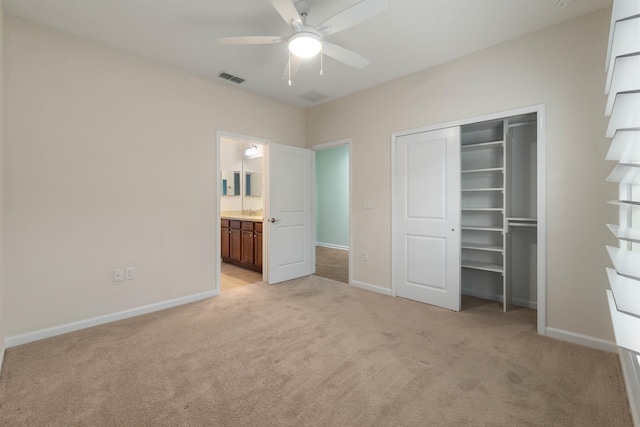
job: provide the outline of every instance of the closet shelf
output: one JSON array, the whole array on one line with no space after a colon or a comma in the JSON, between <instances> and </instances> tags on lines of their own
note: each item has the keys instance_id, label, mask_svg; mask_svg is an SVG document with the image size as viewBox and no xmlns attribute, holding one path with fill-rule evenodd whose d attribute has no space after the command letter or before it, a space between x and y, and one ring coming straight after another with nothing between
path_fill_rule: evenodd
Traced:
<instances>
[{"instance_id":1,"label":"closet shelf","mask_svg":"<svg viewBox=\"0 0 640 427\"><path fill-rule=\"evenodd\" d=\"M504 168L502 167L498 167L500 168L490 168L478 169L462 170L461 173L464 174L484 173L493 172L504 172Z\"/></svg>"},{"instance_id":2,"label":"closet shelf","mask_svg":"<svg viewBox=\"0 0 640 427\"><path fill-rule=\"evenodd\" d=\"M487 188L467 189L463 189L460 191L465 192L502 192L503 190L503 188L499 187L501 188Z\"/></svg>"},{"instance_id":3,"label":"closet shelf","mask_svg":"<svg viewBox=\"0 0 640 427\"><path fill-rule=\"evenodd\" d=\"M464 151L471 151L483 149L494 148L498 148L503 146L504 142L503 140L498 140L500 141L495 141L471 144L461 145L461 150Z\"/></svg>"},{"instance_id":4,"label":"closet shelf","mask_svg":"<svg viewBox=\"0 0 640 427\"><path fill-rule=\"evenodd\" d=\"M477 261L468 260L462 259L461 264L462 268L467 268L500 273L504 273L504 269L502 265L492 263Z\"/></svg>"},{"instance_id":5,"label":"closet shelf","mask_svg":"<svg viewBox=\"0 0 640 427\"><path fill-rule=\"evenodd\" d=\"M481 231L498 232L502 232L504 228L498 227L490 227L470 226L462 226L461 229L464 230Z\"/></svg>"},{"instance_id":6,"label":"closet shelf","mask_svg":"<svg viewBox=\"0 0 640 427\"><path fill-rule=\"evenodd\" d=\"M537 219L535 218L515 218L511 217L513 218L507 218L506 221L508 227L522 227L537 228Z\"/></svg>"},{"instance_id":7,"label":"closet shelf","mask_svg":"<svg viewBox=\"0 0 640 427\"><path fill-rule=\"evenodd\" d=\"M508 128L512 128L522 126L533 125L537 125L537 121L536 120L532 120L530 121L526 121L509 123L507 126Z\"/></svg>"},{"instance_id":8,"label":"closet shelf","mask_svg":"<svg viewBox=\"0 0 640 427\"><path fill-rule=\"evenodd\" d=\"M464 207L460 209L463 211L489 211L502 212L505 210L502 208L494 208L468 207Z\"/></svg>"},{"instance_id":9,"label":"closet shelf","mask_svg":"<svg viewBox=\"0 0 640 427\"><path fill-rule=\"evenodd\" d=\"M477 250L484 251L499 252L503 252L504 248L500 245L492 245L479 243L463 242L461 244L461 248L464 249Z\"/></svg>"}]
</instances>

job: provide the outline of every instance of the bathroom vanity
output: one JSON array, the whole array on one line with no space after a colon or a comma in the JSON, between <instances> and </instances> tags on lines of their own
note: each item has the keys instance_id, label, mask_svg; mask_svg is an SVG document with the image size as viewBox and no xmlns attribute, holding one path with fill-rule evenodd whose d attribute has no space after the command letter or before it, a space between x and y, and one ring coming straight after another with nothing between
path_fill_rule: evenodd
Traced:
<instances>
[{"instance_id":1,"label":"bathroom vanity","mask_svg":"<svg viewBox=\"0 0 640 427\"><path fill-rule=\"evenodd\" d=\"M263 225L262 218L251 215L243 215L242 213L235 214L221 214L221 254L223 261L245 268L256 271L262 272L263 247Z\"/></svg>"}]
</instances>

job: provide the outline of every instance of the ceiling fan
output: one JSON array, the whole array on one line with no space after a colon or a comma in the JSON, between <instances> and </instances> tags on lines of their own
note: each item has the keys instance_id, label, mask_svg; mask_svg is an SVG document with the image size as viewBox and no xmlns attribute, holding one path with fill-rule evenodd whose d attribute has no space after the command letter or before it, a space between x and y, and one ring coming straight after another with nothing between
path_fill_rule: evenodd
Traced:
<instances>
[{"instance_id":1,"label":"ceiling fan","mask_svg":"<svg viewBox=\"0 0 640 427\"><path fill-rule=\"evenodd\" d=\"M218 43L226 45L250 45L287 43L290 53L288 62L283 74L283 78L288 79L291 86L291 79L296 73L304 59L313 57L319 53L329 56L348 65L361 69L368 65L369 60L352 51L324 40L324 37L338 32L369 19L387 8L387 0L363 0L335 15L316 26L308 25L306 19L311 7L307 0L302 0L295 2L291 0L271 0L273 7L293 30L286 36L258 36L218 37ZM322 75L322 64L320 72Z\"/></svg>"}]
</instances>

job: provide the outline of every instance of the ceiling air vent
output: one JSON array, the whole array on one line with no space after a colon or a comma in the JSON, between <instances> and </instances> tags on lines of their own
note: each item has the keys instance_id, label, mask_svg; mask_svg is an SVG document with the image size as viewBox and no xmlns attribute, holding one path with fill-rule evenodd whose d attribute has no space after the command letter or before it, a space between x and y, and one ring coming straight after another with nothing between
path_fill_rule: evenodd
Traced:
<instances>
[{"instance_id":1,"label":"ceiling air vent","mask_svg":"<svg viewBox=\"0 0 640 427\"><path fill-rule=\"evenodd\" d=\"M302 94L296 95L299 97L314 103L328 98L330 96L321 93L315 90L311 90L307 92Z\"/></svg>"},{"instance_id":2,"label":"ceiling air vent","mask_svg":"<svg viewBox=\"0 0 640 427\"><path fill-rule=\"evenodd\" d=\"M223 72L222 72L217 76L220 78L239 84L243 83L246 80L239 77Z\"/></svg>"}]
</instances>

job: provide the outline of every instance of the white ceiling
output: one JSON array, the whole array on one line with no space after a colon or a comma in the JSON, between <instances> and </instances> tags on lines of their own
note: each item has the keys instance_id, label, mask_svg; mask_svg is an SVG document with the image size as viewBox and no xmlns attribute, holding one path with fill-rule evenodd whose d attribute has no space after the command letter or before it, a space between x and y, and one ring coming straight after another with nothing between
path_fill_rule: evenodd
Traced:
<instances>
[{"instance_id":1,"label":"white ceiling","mask_svg":"<svg viewBox=\"0 0 640 427\"><path fill-rule=\"evenodd\" d=\"M272 6L269 0L3 0L6 13L112 46L234 86L294 105L306 108L447 61L609 6L613 0L575 0L564 8L559 8L554 0L388 0L389 9L371 19L341 32L327 36L326 40L357 52L372 61L366 68L359 70L325 57L323 77L319 75L319 58L312 58L301 67L291 87L281 78L288 59L287 44L251 46L222 46L215 39L221 36L269 35L288 35L290 29ZM307 23L316 25L360 0L310 0L312 6ZM247 79L241 86L216 77L222 71ZM314 103L298 96L315 90L328 98Z\"/></svg>"}]
</instances>

